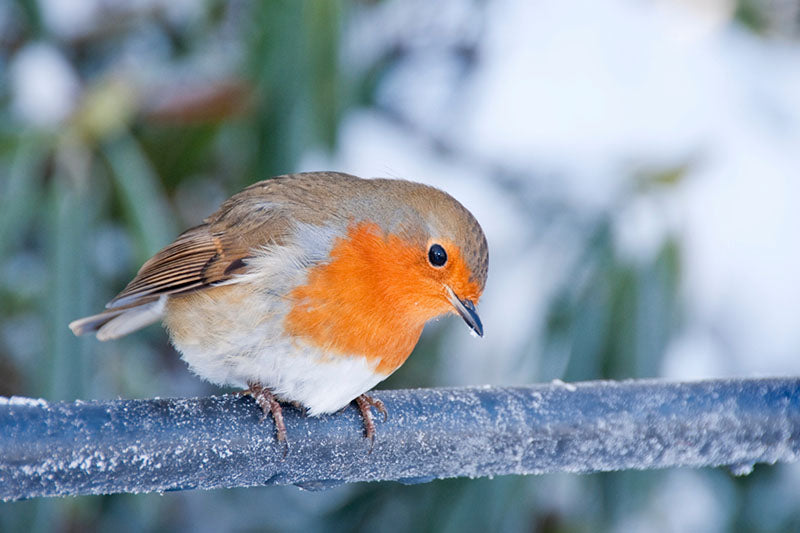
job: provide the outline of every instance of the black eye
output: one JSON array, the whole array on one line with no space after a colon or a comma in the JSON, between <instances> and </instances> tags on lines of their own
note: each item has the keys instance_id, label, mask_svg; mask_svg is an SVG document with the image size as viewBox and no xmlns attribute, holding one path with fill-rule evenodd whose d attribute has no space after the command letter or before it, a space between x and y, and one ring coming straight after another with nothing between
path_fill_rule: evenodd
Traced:
<instances>
[{"instance_id":1,"label":"black eye","mask_svg":"<svg viewBox=\"0 0 800 533\"><path fill-rule=\"evenodd\" d=\"M444 265L447 261L447 256L446 252L442 246L438 244L433 244L430 248L428 254L429 261L432 265L436 267L440 267Z\"/></svg>"}]
</instances>

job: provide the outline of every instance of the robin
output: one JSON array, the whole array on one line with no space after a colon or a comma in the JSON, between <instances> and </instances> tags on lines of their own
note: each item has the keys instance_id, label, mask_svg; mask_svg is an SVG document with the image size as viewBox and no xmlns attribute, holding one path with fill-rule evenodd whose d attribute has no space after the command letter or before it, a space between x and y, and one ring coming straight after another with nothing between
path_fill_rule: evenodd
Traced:
<instances>
[{"instance_id":1,"label":"robin","mask_svg":"<svg viewBox=\"0 0 800 533\"><path fill-rule=\"evenodd\" d=\"M488 265L488 249L484 233L473 215L451 196L430 186L394 179L364 179L336 172L314 172L282 176L255 183L229 199L203 223L188 230L146 262L123 291L108 303L105 312L71 322L70 329L77 335L95 332L100 341L119 338L161 319L173 343L193 372L216 385L246 388L265 414L272 413L279 441L286 441L286 431L279 401L296 403L313 416L337 411L355 400L364 420L366 437L374 440L375 428L371 407L386 415L383 403L364 394L406 362L427 321L447 313L460 314L475 335L482 336L483 328L475 307L484 288Z\"/></svg>"}]
</instances>

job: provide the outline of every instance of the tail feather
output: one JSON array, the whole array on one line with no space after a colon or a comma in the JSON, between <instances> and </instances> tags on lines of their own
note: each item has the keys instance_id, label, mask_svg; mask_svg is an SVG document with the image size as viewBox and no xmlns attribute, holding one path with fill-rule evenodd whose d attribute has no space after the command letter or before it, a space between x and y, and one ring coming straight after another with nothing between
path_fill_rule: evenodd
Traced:
<instances>
[{"instance_id":1,"label":"tail feather","mask_svg":"<svg viewBox=\"0 0 800 533\"><path fill-rule=\"evenodd\" d=\"M76 320L70 323L69 327L75 335L79 336L89 333L95 333L98 340L104 341L119 338L160 320L164 313L165 296L155 300L132 307L120 309L113 309L94 315Z\"/></svg>"},{"instance_id":2,"label":"tail feather","mask_svg":"<svg viewBox=\"0 0 800 533\"><path fill-rule=\"evenodd\" d=\"M95 332L98 330L109 321L126 312L126 310L115 310L105 312L75 320L70 323L69 327L76 336L79 336Z\"/></svg>"}]
</instances>

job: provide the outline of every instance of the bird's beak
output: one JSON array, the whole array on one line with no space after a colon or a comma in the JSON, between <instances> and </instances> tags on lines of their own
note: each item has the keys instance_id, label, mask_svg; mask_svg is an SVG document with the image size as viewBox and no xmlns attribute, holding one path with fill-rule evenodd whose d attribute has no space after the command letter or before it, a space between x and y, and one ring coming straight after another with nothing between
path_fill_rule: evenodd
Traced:
<instances>
[{"instance_id":1,"label":"bird's beak","mask_svg":"<svg viewBox=\"0 0 800 533\"><path fill-rule=\"evenodd\" d=\"M448 298L451 303L460 316L461 316L470 328L472 332L478 336L483 337L483 328L482 323L475 309L475 307L472 301L467 299L461 300L449 286L445 286Z\"/></svg>"}]
</instances>

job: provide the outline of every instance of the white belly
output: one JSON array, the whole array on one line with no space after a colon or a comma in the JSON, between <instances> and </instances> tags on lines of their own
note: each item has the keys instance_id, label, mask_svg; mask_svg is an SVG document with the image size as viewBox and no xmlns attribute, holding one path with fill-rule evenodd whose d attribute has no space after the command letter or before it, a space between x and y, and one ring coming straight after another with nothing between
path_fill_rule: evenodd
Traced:
<instances>
[{"instance_id":1,"label":"white belly","mask_svg":"<svg viewBox=\"0 0 800 533\"><path fill-rule=\"evenodd\" d=\"M213 354L207 351L176 345L192 371L215 384L246 388L249 382L256 382L270 389L280 400L298 403L306 407L312 416L336 411L344 407L356 397L372 388L388 376L376 372L363 356L325 356L317 349L297 341L293 343L287 342L255 349Z\"/></svg>"},{"instance_id":2,"label":"white belly","mask_svg":"<svg viewBox=\"0 0 800 533\"><path fill-rule=\"evenodd\" d=\"M356 397L372 388L388 376L374 371L378 361L370 363L362 356L328 355L302 339L287 337L284 331L282 318L286 312L286 301L280 298L241 298L237 291L248 290L240 285L208 290L190 295L191 302L187 304L175 299L168 300L164 321L169 331L172 342L192 371L202 378L219 385L247 388L249 382L255 382L267 387L282 400L298 403L306 407L311 415L333 412L344 407Z\"/></svg>"},{"instance_id":3,"label":"white belly","mask_svg":"<svg viewBox=\"0 0 800 533\"><path fill-rule=\"evenodd\" d=\"M312 416L337 411L388 376L374 371L378 361L368 362L364 356L330 356L301 339L286 337L283 326L283 319L288 311L288 301L283 295L306 280L307 271L303 266L314 257L308 257L308 250L329 248L334 234L323 227L300 233L320 241L316 245L288 246L277 249L264 248L262 253L248 260L249 272L222 286L206 289L181 297L169 297L164 320L173 343L194 373L215 384L246 388L249 382L256 382L268 388L282 400L302 404Z\"/></svg>"}]
</instances>

